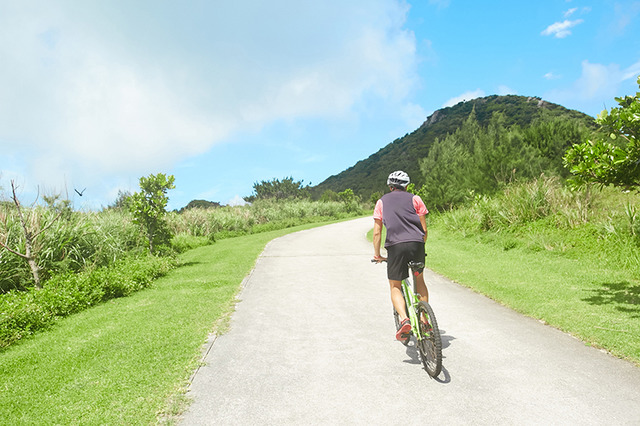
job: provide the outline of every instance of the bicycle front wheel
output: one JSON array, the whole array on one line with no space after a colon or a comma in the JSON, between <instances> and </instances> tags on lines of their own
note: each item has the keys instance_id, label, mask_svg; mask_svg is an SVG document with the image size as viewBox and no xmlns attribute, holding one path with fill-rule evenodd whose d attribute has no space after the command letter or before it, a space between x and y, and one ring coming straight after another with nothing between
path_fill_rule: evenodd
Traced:
<instances>
[{"instance_id":1,"label":"bicycle front wheel","mask_svg":"<svg viewBox=\"0 0 640 426\"><path fill-rule=\"evenodd\" d=\"M417 307L417 312L419 321L420 335L416 337L416 343L423 363L429 375L434 378L440 374L442 367L442 345L441 338L436 319L431 306L426 302L420 301Z\"/></svg>"}]
</instances>

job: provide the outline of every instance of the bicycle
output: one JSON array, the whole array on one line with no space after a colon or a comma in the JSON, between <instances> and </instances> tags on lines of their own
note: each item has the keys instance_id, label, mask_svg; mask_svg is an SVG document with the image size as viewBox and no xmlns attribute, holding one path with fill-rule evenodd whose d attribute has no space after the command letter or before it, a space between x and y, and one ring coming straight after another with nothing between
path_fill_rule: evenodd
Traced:
<instances>
[{"instance_id":1,"label":"bicycle","mask_svg":"<svg viewBox=\"0 0 640 426\"><path fill-rule=\"evenodd\" d=\"M409 278L402 280L402 287L405 303L406 311L411 323L411 331L402 343L407 346L413 334L416 340L416 346L423 364L429 375L433 378L437 377L440 373L442 368L442 344L441 337L436 318L432 309L428 302L420 300L420 296L416 290L416 277L420 274L419 270L424 268L424 262L409 262L409 267L412 273L412 286L410 289ZM398 330L400 326L400 320L399 315L394 307L393 313L396 327ZM380 260L372 259L372 262L379 264Z\"/></svg>"}]
</instances>

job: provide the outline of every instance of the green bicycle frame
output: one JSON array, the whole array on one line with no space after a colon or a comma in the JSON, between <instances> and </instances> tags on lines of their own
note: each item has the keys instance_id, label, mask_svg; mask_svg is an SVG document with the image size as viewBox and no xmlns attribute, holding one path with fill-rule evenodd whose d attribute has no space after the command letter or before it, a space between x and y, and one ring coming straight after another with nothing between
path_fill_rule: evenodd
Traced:
<instances>
[{"instance_id":1,"label":"green bicycle frame","mask_svg":"<svg viewBox=\"0 0 640 426\"><path fill-rule=\"evenodd\" d=\"M419 324L417 312L417 306L420 301L415 288L415 275L412 281L414 281L411 285L412 291L411 291L409 282L409 278L402 280L402 287L407 309L407 314L410 320L411 325L413 334L417 340L422 340L422 334L419 329ZM411 274L415 274L416 272L410 270Z\"/></svg>"}]
</instances>

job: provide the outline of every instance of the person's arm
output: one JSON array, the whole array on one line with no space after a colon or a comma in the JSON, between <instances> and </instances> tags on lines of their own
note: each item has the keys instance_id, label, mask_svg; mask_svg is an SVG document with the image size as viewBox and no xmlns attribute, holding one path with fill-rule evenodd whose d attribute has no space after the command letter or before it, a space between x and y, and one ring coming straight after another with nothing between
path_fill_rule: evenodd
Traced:
<instances>
[{"instance_id":1,"label":"person's arm","mask_svg":"<svg viewBox=\"0 0 640 426\"><path fill-rule=\"evenodd\" d=\"M426 216L429 213L424 203L421 198L417 194L413 198L413 204L415 209L418 216L424 232L424 242L426 243L428 235Z\"/></svg>"},{"instance_id":2,"label":"person's arm","mask_svg":"<svg viewBox=\"0 0 640 426\"><path fill-rule=\"evenodd\" d=\"M419 217L422 227L424 231L424 242L426 243L428 236L428 232L426 219L426 215L421 215L423 216L419 216Z\"/></svg>"},{"instance_id":3,"label":"person's arm","mask_svg":"<svg viewBox=\"0 0 640 426\"><path fill-rule=\"evenodd\" d=\"M373 216L374 220L373 238L374 252L374 259L379 261L386 260L381 255L380 251L381 249L382 229L383 225L383 203L380 198L376 203Z\"/></svg>"},{"instance_id":4,"label":"person's arm","mask_svg":"<svg viewBox=\"0 0 640 426\"><path fill-rule=\"evenodd\" d=\"M378 219L374 219L373 237L374 253L374 260L385 260L381 255L381 247L382 229L383 223L382 225L382 220Z\"/></svg>"}]
</instances>

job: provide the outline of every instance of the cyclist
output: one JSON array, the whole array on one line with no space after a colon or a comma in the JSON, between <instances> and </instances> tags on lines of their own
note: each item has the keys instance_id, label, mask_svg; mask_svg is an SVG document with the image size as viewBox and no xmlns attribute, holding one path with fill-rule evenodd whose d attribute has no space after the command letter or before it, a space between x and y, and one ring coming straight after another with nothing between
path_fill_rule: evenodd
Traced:
<instances>
[{"instance_id":1,"label":"cyclist","mask_svg":"<svg viewBox=\"0 0 640 426\"><path fill-rule=\"evenodd\" d=\"M387 251L387 275L390 283L391 301L402 322L396 334L396 340L404 340L412 328L406 311L404 298L402 292L401 281L409 276L408 265L409 261L425 262L425 245L428 233L426 222L427 209L421 198L406 191L406 187L411 182L409 177L404 171L395 171L389 175L387 182L390 192L381 197L377 202L374 211L374 230L373 235L374 259L378 261L386 260L381 255L381 238L383 224L386 228L387 233L384 247ZM422 300L428 302L428 291L424 280L423 269L416 278L417 290Z\"/></svg>"}]
</instances>

